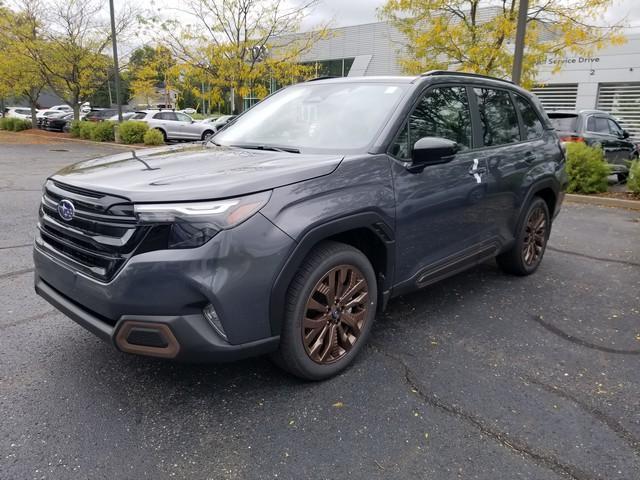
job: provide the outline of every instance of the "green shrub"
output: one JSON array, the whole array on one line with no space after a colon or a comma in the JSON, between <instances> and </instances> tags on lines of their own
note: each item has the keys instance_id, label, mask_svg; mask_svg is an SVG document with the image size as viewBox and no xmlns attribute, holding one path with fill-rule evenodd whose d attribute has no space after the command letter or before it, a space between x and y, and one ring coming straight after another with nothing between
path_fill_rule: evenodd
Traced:
<instances>
[{"instance_id":1,"label":"green shrub","mask_svg":"<svg viewBox=\"0 0 640 480\"><path fill-rule=\"evenodd\" d=\"M93 122L85 121L81 121L79 127L79 138L89 140L92 138L94 128L97 124Z\"/></svg>"},{"instance_id":2,"label":"green shrub","mask_svg":"<svg viewBox=\"0 0 640 480\"><path fill-rule=\"evenodd\" d=\"M640 195L640 160L637 159L632 162L630 166L628 179L627 184L628 189L636 195Z\"/></svg>"},{"instance_id":3,"label":"green shrub","mask_svg":"<svg viewBox=\"0 0 640 480\"><path fill-rule=\"evenodd\" d=\"M9 131L13 129L13 123L15 119L10 117L4 117L0 119L0 129L5 130L9 130Z\"/></svg>"},{"instance_id":4,"label":"green shrub","mask_svg":"<svg viewBox=\"0 0 640 480\"><path fill-rule=\"evenodd\" d=\"M13 126L13 131L17 132L25 130L30 129L32 128L31 121L22 119L14 119Z\"/></svg>"},{"instance_id":5,"label":"green shrub","mask_svg":"<svg viewBox=\"0 0 640 480\"><path fill-rule=\"evenodd\" d=\"M144 135L144 145L160 145L164 144L164 138L162 132L156 129L149 129Z\"/></svg>"},{"instance_id":6,"label":"green shrub","mask_svg":"<svg viewBox=\"0 0 640 480\"><path fill-rule=\"evenodd\" d=\"M131 121L125 121L120 124L118 128L119 142L126 144L144 143L145 134L148 130L148 126L145 122Z\"/></svg>"},{"instance_id":7,"label":"green shrub","mask_svg":"<svg viewBox=\"0 0 640 480\"><path fill-rule=\"evenodd\" d=\"M103 121L95 124L95 125L91 133L91 140L100 142L113 141L114 139L114 129L115 123L108 121Z\"/></svg>"},{"instance_id":8,"label":"green shrub","mask_svg":"<svg viewBox=\"0 0 640 480\"><path fill-rule=\"evenodd\" d=\"M569 143L567 146L567 159L566 170L569 178L569 182L567 190L570 193L579 193L586 194L606 192L608 188L608 183L607 178L610 173L610 167L604 160L604 153L602 149L598 147L590 147L582 143Z\"/></svg>"},{"instance_id":9,"label":"green shrub","mask_svg":"<svg viewBox=\"0 0 640 480\"><path fill-rule=\"evenodd\" d=\"M76 138L80 137L80 130L82 123L82 121L77 120L73 120L71 123L69 132L72 137L76 137Z\"/></svg>"},{"instance_id":10,"label":"green shrub","mask_svg":"<svg viewBox=\"0 0 640 480\"><path fill-rule=\"evenodd\" d=\"M0 118L0 129L10 131L14 131L16 132L32 128L30 120L25 120L17 118L9 117Z\"/></svg>"}]
</instances>

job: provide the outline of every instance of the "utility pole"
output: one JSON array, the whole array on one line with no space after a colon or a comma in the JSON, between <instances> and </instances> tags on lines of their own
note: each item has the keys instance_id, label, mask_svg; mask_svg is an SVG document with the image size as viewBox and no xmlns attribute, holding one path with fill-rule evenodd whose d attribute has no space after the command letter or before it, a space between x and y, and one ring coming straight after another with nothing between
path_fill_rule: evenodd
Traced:
<instances>
[{"instance_id":1,"label":"utility pole","mask_svg":"<svg viewBox=\"0 0 640 480\"><path fill-rule=\"evenodd\" d=\"M110 15L111 25L111 31L114 61L115 79L116 101L117 105L118 117L118 121L120 124L123 120L122 113L122 108L120 94L120 88L119 65L117 49L117 44L115 22L114 4L113 0L109 0Z\"/></svg>"},{"instance_id":2,"label":"utility pole","mask_svg":"<svg viewBox=\"0 0 640 480\"><path fill-rule=\"evenodd\" d=\"M520 0L518 15L517 29L516 33L514 55L512 75L512 80L514 83L519 85L521 82L524 46L527 22L528 8L529 0Z\"/></svg>"}]
</instances>

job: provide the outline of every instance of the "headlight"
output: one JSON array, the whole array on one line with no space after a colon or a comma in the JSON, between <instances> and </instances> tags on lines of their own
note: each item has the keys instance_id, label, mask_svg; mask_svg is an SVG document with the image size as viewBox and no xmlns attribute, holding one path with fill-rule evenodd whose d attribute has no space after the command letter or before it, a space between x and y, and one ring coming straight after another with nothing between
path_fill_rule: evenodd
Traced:
<instances>
[{"instance_id":1,"label":"headlight","mask_svg":"<svg viewBox=\"0 0 640 480\"><path fill-rule=\"evenodd\" d=\"M270 197L270 191L256 194L216 201L175 203L137 204L133 208L140 224L166 226L161 230L167 234L167 248L194 248L202 245L215 236L219 231L237 226L255 214L266 204Z\"/></svg>"}]
</instances>

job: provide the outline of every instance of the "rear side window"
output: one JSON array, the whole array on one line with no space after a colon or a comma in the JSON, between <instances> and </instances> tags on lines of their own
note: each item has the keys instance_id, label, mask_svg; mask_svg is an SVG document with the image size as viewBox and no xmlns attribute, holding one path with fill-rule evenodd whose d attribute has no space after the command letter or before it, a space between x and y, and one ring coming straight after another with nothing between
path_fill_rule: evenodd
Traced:
<instances>
[{"instance_id":1,"label":"rear side window","mask_svg":"<svg viewBox=\"0 0 640 480\"><path fill-rule=\"evenodd\" d=\"M16 112L17 113L23 115L30 115L30 110L21 109L17 109Z\"/></svg>"},{"instance_id":2,"label":"rear side window","mask_svg":"<svg viewBox=\"0 0 640 480\"><path fill-rule=\"evenodd\" d=\"M177 118L174 112L161 112L154 115L154 119L165 120L173 121L177 121Z\"/></svg>"},{"instance_id":3,"label":"rear side window","mask_svg":"<svg viewBox=\"0 0 640 480\"><path fill-rule=\"evenodd\" d=\"M536 112L529 102L520 96L518 95L514 95L516 107L519 110L527 140L533 140L539 138L543 135L544 128Z\"/></svg>"},{"instance_id":4,"label":"rear side window","mask_svg":"<svg viewBox=\"0 0 640 480\"><path fill-rule=\"evenodd\" d=\"M609 126L607 118L601 117L592 116L588 118L587 125L587 131L598 133L606 134L610 134Z\"/></svg>"},{"instance_id":5,"label":"rear side window","mask_svg":"<svg viewBox=\"0 0 640 480\"><path fill-rule=\"evenodd\" d=\"M577 124L577 120L578 116L569 114L558 114L550 113L549 118L554 128L558 131L576 131Z\"/></svg>"},{"instance_id":6,"label":"rear side window","mask_svg":"<svg viewBox=\"0 0 640 480\"><path fill-rule=\"evenodd\" d=\"M515 109L508 92L503 90L498 90L482 88L474 88L479 110L481 123L483 142L485 146L494 146L512 143L520 141L520 134L518 121Z\"/></svg>"},{"instance_id":7,"label":"rear side window","mask_svg":"<svg viewBox=\"0 0 640 480\"><path fill-rule=\"evenodd\" d=\"M471 120L466 87L439 87L431 90L425 94L409 117L408 121L391 148L391 154L400 158L406 159L410 158L413 145L422 137L441 137L457 142L463 151L471 147Z\"/></svg>"}]
</instances>

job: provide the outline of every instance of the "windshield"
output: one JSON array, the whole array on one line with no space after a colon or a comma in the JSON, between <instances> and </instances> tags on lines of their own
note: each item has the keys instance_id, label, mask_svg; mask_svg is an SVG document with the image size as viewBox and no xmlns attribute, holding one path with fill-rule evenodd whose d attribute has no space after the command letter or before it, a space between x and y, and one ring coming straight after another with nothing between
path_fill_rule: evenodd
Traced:
<instances>
[{"instance_id":1,"label":"windshield","mask_svg":"<svg viewBox=\"0 0 640 480\"><path fill-rule=\"evenodd\" d=\"M374 83L345 83L318 84L310 83L288 87L266 99L239 117L229 126L215 137L215 143L226 146L263 147L273 146L311 152L356 152L370 145L409 86L405 85Z\"/></svg>"}]
</instances>

